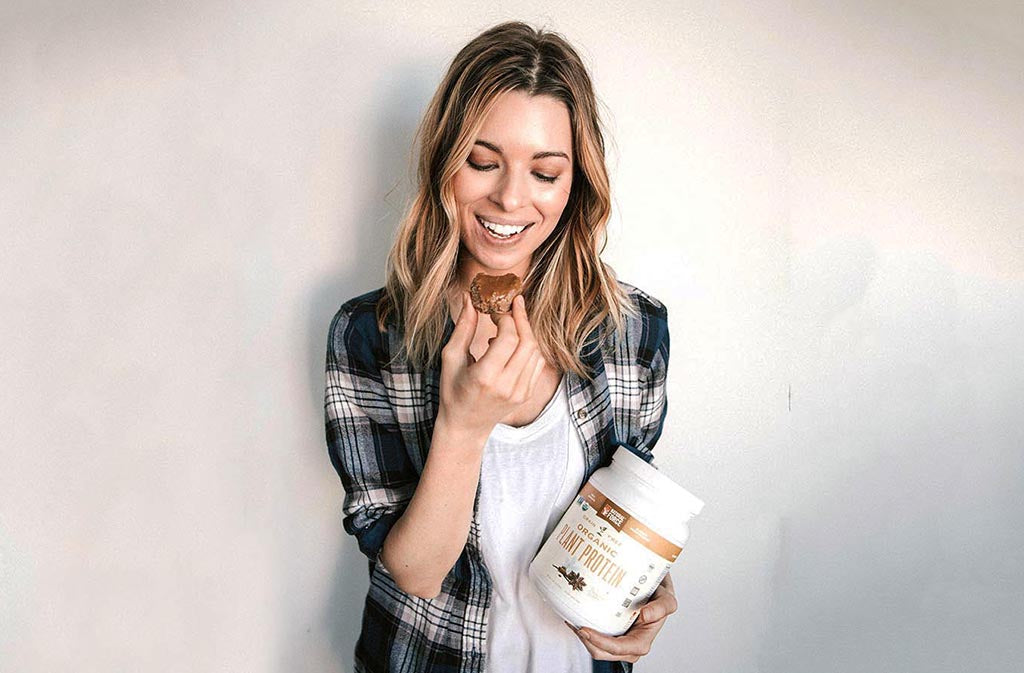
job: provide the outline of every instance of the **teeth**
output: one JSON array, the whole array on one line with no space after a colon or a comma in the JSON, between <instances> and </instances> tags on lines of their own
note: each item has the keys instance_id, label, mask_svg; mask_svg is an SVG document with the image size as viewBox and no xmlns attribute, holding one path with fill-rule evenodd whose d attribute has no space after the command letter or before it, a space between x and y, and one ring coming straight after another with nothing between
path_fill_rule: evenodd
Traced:
<instances>
[{"instance_id":1,"label":"teeth","mask_svg":"<svg viewBox=\"0 0 1024 673\"><path fill-rule=\"evenodd\" d=\"M478 217L478 220L489 230L501 236L511 236L519 233L524 230L527 226L510 226L493 223Z\"/></svg>"}]
</instances>

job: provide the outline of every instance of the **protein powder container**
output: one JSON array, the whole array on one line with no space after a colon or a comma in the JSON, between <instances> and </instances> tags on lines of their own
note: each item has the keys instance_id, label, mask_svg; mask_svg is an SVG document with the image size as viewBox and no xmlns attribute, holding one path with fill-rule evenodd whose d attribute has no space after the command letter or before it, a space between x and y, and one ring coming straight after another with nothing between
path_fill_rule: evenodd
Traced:
<instances>
[{"instance_id":1,"label":"protein powder container","mask_svg":"<svg viewBox=\"0 0 1024 673\"><path fill-rule=\"evenodd\" d=\"M529 567L529 575L534 585L548 604L567 621L577 627L586 626L605 634L616 636L625 633L676 560L688 536L688 521L702 510L704 503L622 444L614 453L611 464L594 472L539 550Z\"/></svg>"}]
</instances>

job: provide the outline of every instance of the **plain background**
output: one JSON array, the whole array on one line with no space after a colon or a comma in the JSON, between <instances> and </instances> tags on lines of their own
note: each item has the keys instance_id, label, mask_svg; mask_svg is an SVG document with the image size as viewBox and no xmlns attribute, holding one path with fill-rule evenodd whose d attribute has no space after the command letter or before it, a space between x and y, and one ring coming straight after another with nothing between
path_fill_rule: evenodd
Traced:
<instances>
[{"instance_id":1,"label":"plain background","mask_svg":"<svg viewBox=\"0 0 1024 673\"><path fill-rule=\"evenodd\" d=\"M609 134L615 209L605 258L620 275L668 304L672 339L667 426L655 452L659 466L708 502L674 574L680 603L638 672L999 672L1019 669L1024 628L1024 403L1024 10L1016 2L715 2L570 4L566 3L8 2L0 10L0 382L0 669L7 671L256 671L277 673L349 671L367 583L365 561L341 526L342 489L325 452L322 373L328 323L343 300L382 285L384 258L411 189L410 152L415 127L449 60L467 40L502 19L517 18L560 31L578 48L593 74Z\"/></svg>"}]
</instances>

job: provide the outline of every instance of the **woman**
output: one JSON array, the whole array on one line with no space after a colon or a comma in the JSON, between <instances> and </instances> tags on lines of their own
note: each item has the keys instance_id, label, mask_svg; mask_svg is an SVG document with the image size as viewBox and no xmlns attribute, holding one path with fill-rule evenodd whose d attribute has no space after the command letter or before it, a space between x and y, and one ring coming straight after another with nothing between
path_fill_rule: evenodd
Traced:
<instances>
[{"instance_id":1,"label":"woman","mask_svg":"<svg viewBox=\"0 0 1024 673\"><path fill-rule=\"evenodd\" d=\"M538 597L526 575L529 562L589 475L609 462L616 445L626 444L649 461L666 416L665 383L669 351L666 307L644 292L619 280L600 259L611 204L603 140L590 78L576 52L558 35L511 21L486 30L458 53L430 103L420 127L419 190L389 255L386 286L345 302L331 322L327 356L326 419L329 454L345 488L344 526L368 558L370 581L356 653L356 671L533 671L630 671L677 605L668 575L627 634L612 637L566 623ZM509 314L481 319L469 300L468 286L477 272L518 274L524 288Z\"/></svg>"}]
</instances>

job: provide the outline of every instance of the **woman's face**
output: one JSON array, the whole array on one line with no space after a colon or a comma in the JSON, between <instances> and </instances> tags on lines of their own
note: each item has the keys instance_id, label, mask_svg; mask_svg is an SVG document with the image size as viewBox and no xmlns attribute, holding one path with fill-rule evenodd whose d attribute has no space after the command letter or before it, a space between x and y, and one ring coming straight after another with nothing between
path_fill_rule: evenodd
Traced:
<instances>
[{"instance_id":1,"label":"woman's face","mask_svg":"<svg viewBox=\"0 0 1024 673\"><path fill-rule=\"evenodd\" d=\"M523 278L529 268L532 254L551 234L559 220L569 197L573 172L572 134L569 113L564 103L548 96L530 96L517 90L501 95L486 118L467 160L454 176L454 193L459 214L461 235L460 276L465 282L481 271L497 275L512 272Z\"/></svg>"}]
</instances>

